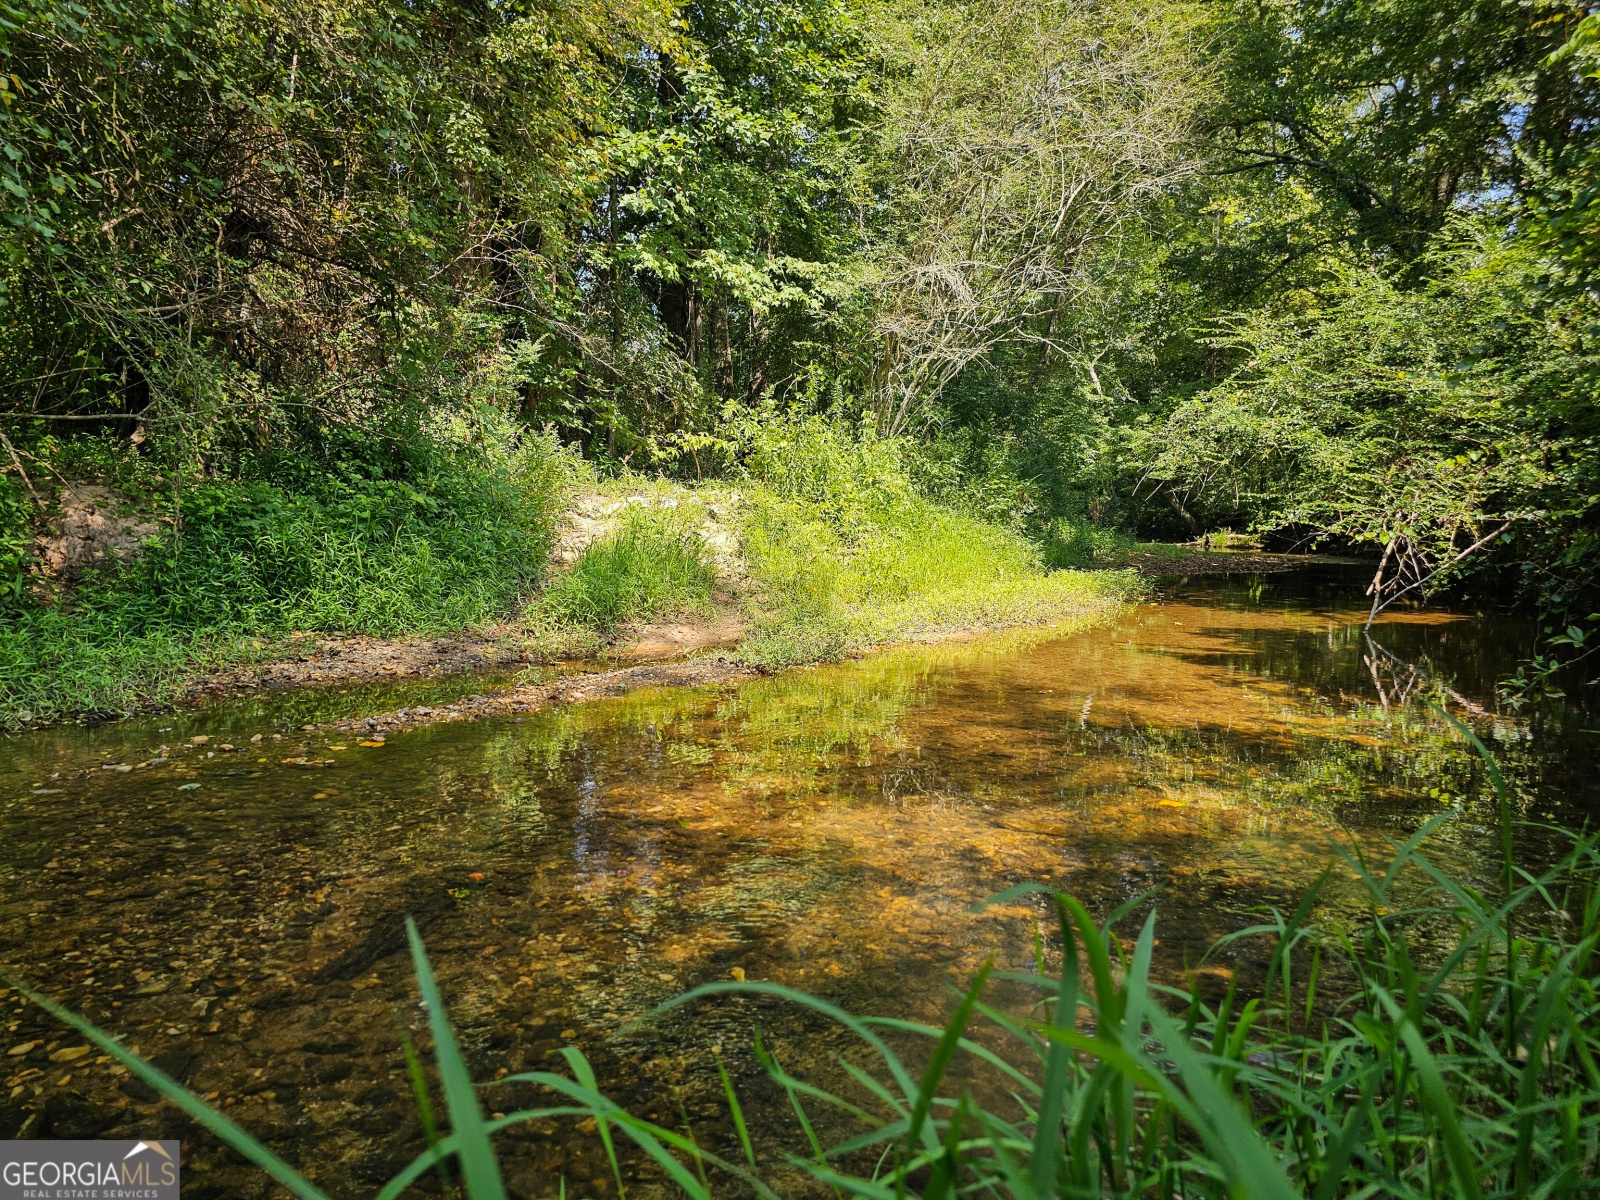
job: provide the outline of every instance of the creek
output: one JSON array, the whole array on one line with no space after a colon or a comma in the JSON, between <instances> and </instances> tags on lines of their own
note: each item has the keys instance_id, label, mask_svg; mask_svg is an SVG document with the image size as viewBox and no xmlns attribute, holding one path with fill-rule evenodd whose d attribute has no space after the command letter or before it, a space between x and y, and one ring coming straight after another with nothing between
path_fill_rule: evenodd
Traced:
<instances>
[{"instance_id":1,"label":"creek","mask_svg":"<svg viewBox=\"0 0 1600 1200\"><path fill-rule=\"evenodd\" d=\"M1025 900L974 911L979 901L1022 882L1070 890L1100 914L1148 894L1158 909L1158 972L1197 969L1220 980L1259 967L1264 947L1245 939L1206 959L1212 941L1295 902L1343 846L1375 855L1443 812L1430 852L1453 871L1491 886L1498 827L1480 762L1422 696L1443 694L1498 755L1523 818L1575 828L1598 811L1596 713L1572 701L1524 715L1497 707L1494 687L1531 643L1526 618L1432 606L1391 613L1364 639L1360 573L1326 566L1269 577L1172 579L1113 623L1067 635L1034 628L955 644L911 646L733 685L639 693L502 720L441 724L393 734L379 747L300 726L483 690L483 678L266 696L114 724L44 730L7 738L0 759L0 965L108 1029L226 1111L336 1195L367 1195L422 1147L400 1040L424 1027L401 931L405 913L416 917L477 1077L555 1066L558 1046L580 1045L615 1099L726 1152L734 1147L713 1056L723 1054L750 1109L762 1154L803 1146L785 1102L750 1059L757 1027L792 1071L827 1070L841 1035L775 1001L713 1000L651 1020L653 1007L696 984L733 977L781 982L859 1010L941 1022L956 986L992 956L1003 970L1030 970L1038 905ZM186 1197L267 1196L264 1179L95 1055L67 1058L79 1040L11 992L0 1003L0 1137L184 1136ZM504 1142L513 1195L607 1195L606 1168L591 1134L546 1121ZM1327 911L1360 903L1346 871L1329 883ZM1550 852L1556 837L1520 834L1530 860Z\"/></svg>"}]
</instances>

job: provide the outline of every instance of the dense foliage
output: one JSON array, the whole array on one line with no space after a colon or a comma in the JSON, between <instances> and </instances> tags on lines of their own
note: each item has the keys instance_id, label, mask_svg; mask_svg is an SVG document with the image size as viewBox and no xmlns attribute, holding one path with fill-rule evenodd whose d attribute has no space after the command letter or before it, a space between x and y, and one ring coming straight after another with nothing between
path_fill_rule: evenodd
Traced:
<instances>
[{"instance_id":1,"label":"dense foliage","mask_svg":"<svg viewBox=\"0 0 1600 1200\"><path fill-rule=\"evenodd\" d=\"M1163 538L1230 529L1383 554L1397 587L1498 570L1562 628L1582 630L1597 597L1596 239L1600 35L1575 1L1453 0L1449 3L1013 0L973 7L948 0L545 0L356 5L6 0L0 11L0 379L0 558L13 608L28 605L29 542L82 434L108 438L182 490L225 479L301 489L279 466L292 460L344 472L330 445L363 442L363 479L416 488L417 441L491 409L611 465L702 478L747 470L748 422L789 410L825 417L910 463L921 492L1037 537L1059 521Z\"/></svg>"},{"instance_id":2,"label":"dense foliage","mask_svg":"<svg viewBox=\"0 0 1600 1200\"><path fill-rule=\"evenodd\" d=\"M0 722L9 725L82 713L120 713L180 696L194 668L268 649L291 634L349 632L377 635L448 631L483 623L508 611L541 575L554 533L550 519L563 477L560 459L536 441L513 452L445 447L419 438L404 464L408 479L384 478L379 468L394 466L388 453L375 465L355 447L333 448L328 459L279 462L259 470L279 480L199 480L186 489L176 519L125 567L93 570L77 581L70 602L21 603L0 626ZM114 462L129 493L167 501L162 482Z\"/></svg>"}]
</instances>

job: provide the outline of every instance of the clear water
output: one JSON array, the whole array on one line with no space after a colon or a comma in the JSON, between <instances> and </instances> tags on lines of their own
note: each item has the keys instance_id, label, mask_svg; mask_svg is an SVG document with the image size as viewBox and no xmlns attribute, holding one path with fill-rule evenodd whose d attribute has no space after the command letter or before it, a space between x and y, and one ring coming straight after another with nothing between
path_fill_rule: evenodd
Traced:
<instances>
[{"instance_id":1,"label":"clear water","mask_svg":"<svg viewBox=\"0 0 1600 1200\"><path fill-rule=\"evenodd\" d=\"M1178 580L1113 624L1067 636L1037 629L955 645L910 648L736 685L633 695L514 720L445 725L391 735L382 748L298 730L301 724L483 690L483 680L283 695L146 720L13 736L0 751L0 964L116 1033L206 1095L336 1195L366 1195L422 1147L400 1041L424 1026L398 930L404 913L417 917L478 1077L553 1066L557 1046L581 1045L619 1101L727 1151L733 1147L712 1057L720 1048L752 1109L763 1156L801 1145L791 1119L748 1055L756 1027L792 1068L824 1071L841 1038L775 1002L720 1001L641 1023L654 1006L696 984L733 975L784 982L859 1009L939 1021L956 985L988 958L1020 971L1032 960L1034 909L1022 902L974 913L974 903L1026 880L1073 891L1100 912L1150 892L1158 909L1159 969L1175 975L1268 904L1291 906L1343 843L1376 853L1435 813L1452 813L1434 848L1456 870L1493 877L1493 815L1476 762L1437 713L1400 694L1441 682L1509 769L1523 814L1577 824L1597 810L1595 716L1573 706L1532 718L1496 710L1493 681L1511 670L1531 631L1517 618L1433 609L1396 614L1375 630L1392 661L1363 642L1358 578L1326 569L1252 580ZM0 1003L0 1137L184 1135L189 1197L270 1195L260 1178L94 1056L53 1063L50 1053L79 1043L10 993ZM605 1195L611 1190L592 1135L549 1122L506 1141L507 1176L516 1195ZM1204 969L1249 971L1256 949L1243 941ZM489 1102L519 1108L535 1096L505 1088ZM1351 888L1335 879L1327 904L1350 902Z\"/></svg>"}]
</instances>

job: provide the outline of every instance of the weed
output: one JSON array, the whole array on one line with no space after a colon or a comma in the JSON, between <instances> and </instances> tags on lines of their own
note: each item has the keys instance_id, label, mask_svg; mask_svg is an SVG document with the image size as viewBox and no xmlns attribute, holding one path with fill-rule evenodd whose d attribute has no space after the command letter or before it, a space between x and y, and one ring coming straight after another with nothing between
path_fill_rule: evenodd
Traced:
<instances>
[{"instance_id":1,"label":"weed","mask_svg":"<svg viewBox=\"0 0 1600 1200\"><path fill-rule=\"evenodd\" d=\"M1135 579L1046 572L1034 544L1010 529L919 495L892 444L851 437L848 431L813 417L775 421L755 432L746 470L753 485L744 531L746 554L760 609L740 653L748 660L770 666L839 656L850 649L891 640L1106 613L1138 591Z\"/></svg>"},{"instance_id":2,"label":"weed","mask_svg":"<svg viewBox=\"0 0 1600 1200\"><path fill-rule=\"evenodd\" d=\"M544 611L561 620L577 624L594 624L608 631L627 621L650 619L670 613L705 609L709 604L716 577L709 550L696 530L681 516L670 510L629 506L618 529L588 545L570 571L555 580L545 592L541 604Z\"/></svg>"},{"instance_id":3,"label":"weed","mask_svg":"<svg viewBox=\"0 0 1600 1200\"><path fill-rule=\"evenodd\" d=\"M1067 518L1058 518L1049 525L1042 543L1042 554L1047 565L1053 569L1080 568L1123 564L1136 545L1132 537L1124 533L1083 522L1075 522Z\"/></svg>"},{"instance_id":4,"label":"weed","mask_svg":"<svg viewBox=\"0 0 1600 1200\"><path fill-rule=\"evenodd\" d=\"M135 562L83 580L59 605L15 602L0 612L0 727L77 713L118 714L176 699L197 672L228 662L246 661L294 629L390 635L463 628L511 613L542 573L552 538L554 505L562 470L550 449L535 441L516 454L496 457L441 443L420 448L406 478L371 478L352 465L344 477L310 475L295 486L265 481L191 481L179 491L179 521L148 544Z\"/></svg>"}]
</instances>

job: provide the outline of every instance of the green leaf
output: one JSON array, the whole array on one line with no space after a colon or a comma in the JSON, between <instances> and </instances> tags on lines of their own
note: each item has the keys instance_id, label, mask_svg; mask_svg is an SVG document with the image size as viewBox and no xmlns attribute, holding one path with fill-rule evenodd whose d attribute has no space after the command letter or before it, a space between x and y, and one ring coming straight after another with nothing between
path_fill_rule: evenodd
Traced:
<instances>
[{"instance_id":1,"label":"green leaf","mask_svg":"<svg viewBox=\"0 0 1600 1200\"><path fill-rule=\"evenodd\" d=\"M472 1080L450 1024L423 945L413 920L407 916L406 928L421 997L427 1009L437 1068L465 1185L469 1200L506 1200L504 1185Z\"/></svg>"}]
</instances>

